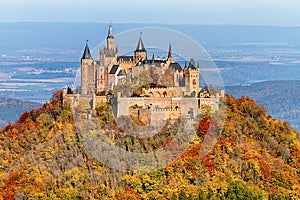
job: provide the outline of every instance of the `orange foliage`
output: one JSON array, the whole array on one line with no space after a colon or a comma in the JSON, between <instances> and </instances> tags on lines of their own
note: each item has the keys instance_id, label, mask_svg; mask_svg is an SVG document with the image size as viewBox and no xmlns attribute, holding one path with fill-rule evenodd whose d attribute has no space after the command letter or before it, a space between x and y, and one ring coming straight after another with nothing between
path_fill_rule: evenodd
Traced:
<instances>
[{"instance_id":1,"label":"orange foliage","mask_svg":"<svg viewBox=\"0 0 300 200\"><path fill-rule=\"evenodd\" d=\"M25 176L25 172L23 171L14 171L9 174L9 175L5 180L5 185L1 192L1 189L0 191L2 194L0 193L4 199L9 200L13 200L17 189L25 186L25 185L28 181L28 180Z\"/></svg>"},{"instance_id":2,"label":"orange foliage","mask_svg":"<svg viewBox=\"0 0 300 200\"><path fill-rule=\"evenodd\" d=\"M215 166L214 162L212 158L213 157L209 155L205 157L204 157L202 161L203 165L205 166L204 171L204 172L208 172L211 176L214 176L215 174Z\"/></svg>"}]
</instances>

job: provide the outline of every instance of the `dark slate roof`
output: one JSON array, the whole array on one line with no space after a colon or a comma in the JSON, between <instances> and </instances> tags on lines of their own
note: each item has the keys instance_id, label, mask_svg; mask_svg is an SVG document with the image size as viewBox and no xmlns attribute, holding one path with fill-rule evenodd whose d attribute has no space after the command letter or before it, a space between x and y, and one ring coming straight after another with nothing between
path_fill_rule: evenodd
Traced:
<instances>
[{"instance_id":1,"label":"dark slate roof","mask_svg":"<svg viewBox=\"0 0 300 200\"><path fill-rule=\"evenodd\" d=\"M108 34L107 38L114 38L112 30L112 25L110 21L109 29L108 30Z\"/></svg>"},{"instance_id":2,"label":"dark slate roof","mask_svg":"<svg viewBox=\"0 0 300 200\"><path fill-rule=\"evenodd\" d=\"M92 58L88 45L88 40L86 43L85 49L83 55L81 59L92 59Z\"/></svg>"},{"instance_id":3,"label":"dark slate roof","mask_svg":"<svg viewBox=\"0 0 300 200\"><path fill-rule=\"evenodd\" d=\"M191 59L189 63L189 64L188 68L192 69L196 69L195 63L194 59Z\"/></svg>"},{"instance_id":4,"label":"dark slate roof","mask_svg":"<svg viewBox=\"0 0 300 200\"><path fill-rule=\"evenodd\" d=\"M148 60L139 60L136 64L135 66L142 66L148 64L150 64L150 61Z\"/></svg>"},{"instance_id":5,"label":"dark slate roof","mask_svg":"<svg viewBox=\"0 0 300 200\"><path fill-rule=\"evenodd\" d=\"M103 64L99 61L96 61L96 65L101 66Z\"/></svg>"},{"instance_id":6,"label":"dark slate roof","mask_svg":"<svg viewBox=\"0 0 300 200\"><path fill-rule=\"evenodd\" d=\"M172 58L172 51L171 42L169 45L168 58Z\"/></svg>"},{"instance_id":7,"label":"dark slate roof","mask_svg":"<svg viewBox=\"0 0 300 200\"><path fill-rule=\"evenodd\" d=\"M110 72L108 73L111 74L115 74L119 66L120 65L113 65L113 66Z\"/></svg>"},{"instance_id":8,"label":"dark slate roof","mask_svg":"<svg viewBox=\"0 0 300 200\"><path fill-rule=\"evenodd\" d=\"M140 35L139 40L135 51L138 52L146 52L143 42L141 37Z\"/></svg>"},{"instance_id":9,"label":"dark slate roof","mask_svg":"<svg viewBox=\"0 0 300 200\"><path fill-rule=\"evenodd\" d=\"M119 76L126 76L126 72L124 70L120 70L118 74L116 75Z\"/></svg>"},{"instance_id":10,"label":"dark slate roof","mask_svg":"<svg viewBox=\"0 0 300 200\"><path fill-rule=\"evenodd\" d=\"M117 59L118 63L119 61L122 62L132 62L134 58L133 56L119 56Z\"/></svg>"},{"instance_id":11,"label":"dark slate roof","mask_svg":"<svg viewBox=\"0 0 300 200\"><path fill-rule=\"evenodd\" d=\"M169 67L173 68L174 70L178 70L180 73L182 70L182 68L179 63L171 63Z\"/></svg>"},{"instance_id":12,"label":"dark slate roof","mask_svg":"<svg viewBox=\"0 0 300 200\"><path fill-rule=\"evenodd\" d=\"M153 65L157 66L155 67L160 67L162 63L165 64L166 62L166 60L141 60L134 66L139 66L150 65L148 64Z\"/></svg>"},{"instance_id":13,"label":"dark slate roof","mask_svg":"<svg viewBox=\"0 0 300 200\"><path fill-rule=\"evenodd\" d=\"M190 62L188 68L192 69L196 69L196 67L191 63Z\"/></svg>"}]
</instances>

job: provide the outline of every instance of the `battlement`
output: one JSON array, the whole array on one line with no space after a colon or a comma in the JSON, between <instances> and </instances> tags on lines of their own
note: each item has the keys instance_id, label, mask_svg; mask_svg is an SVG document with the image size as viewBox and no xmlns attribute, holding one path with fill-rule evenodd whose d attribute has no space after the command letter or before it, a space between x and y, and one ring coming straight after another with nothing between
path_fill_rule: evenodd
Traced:
<instances>
[{"instance_id":1,"label":"battlement","mask_svg":"<svg viewBox=\"0 0 300 200\"><path fill-rule=\"evenodd\" d=\"M180 108L174 109L176 108L155 108L151 110L151 112L156 113L162 112L160 113L165 112L176 112L181 113L181 109Z\"/></svg>"}]
</instances>

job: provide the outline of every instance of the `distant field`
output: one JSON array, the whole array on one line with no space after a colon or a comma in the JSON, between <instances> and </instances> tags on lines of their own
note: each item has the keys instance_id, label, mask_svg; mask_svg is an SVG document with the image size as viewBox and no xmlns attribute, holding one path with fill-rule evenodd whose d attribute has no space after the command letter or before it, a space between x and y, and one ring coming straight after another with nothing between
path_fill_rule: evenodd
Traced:
<instances>
[{"instance_id":1,"label":"distant field","mask_svg":"<svg viewBox=\"0 0 300 200\"><path fill-rule=\"evenodd\" d=\"M42 103L48 101L52 93L53 92L60 89L64 87L71 87L74 83L77 72L80 68L79 62L27 62L25 63L21 62L18 64L14 63L11 65L4 64L4 65L0 63L0 74L4 75L0 80L0 97L18 99L38 102Z\"/></svg>"}]
</instances>

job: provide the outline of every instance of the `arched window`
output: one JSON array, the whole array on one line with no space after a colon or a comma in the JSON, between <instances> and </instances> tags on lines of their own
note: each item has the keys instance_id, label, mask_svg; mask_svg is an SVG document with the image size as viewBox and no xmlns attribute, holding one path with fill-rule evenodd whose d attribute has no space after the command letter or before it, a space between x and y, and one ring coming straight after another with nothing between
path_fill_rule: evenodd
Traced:
<instances>
[{"instance_id":1,"label":"arched window","mask_svg":"<svg viewBox=\"0 0 300 200\"><path fill-rule=\"evenodd\" d=\"M167 96L167 92L165 90L163 93L164 98L165 97Z\"/></svg>"},{"instance_id":2,"label":"arched window","mask_svg":"<svg viewBox=\"0 0 300 200\"><path fill-rule=\"evenodd\" d=\"M196 83L196 79L193 79L193 85L194 85L198 84Z\"/></svg>"}]
</instances>

